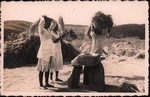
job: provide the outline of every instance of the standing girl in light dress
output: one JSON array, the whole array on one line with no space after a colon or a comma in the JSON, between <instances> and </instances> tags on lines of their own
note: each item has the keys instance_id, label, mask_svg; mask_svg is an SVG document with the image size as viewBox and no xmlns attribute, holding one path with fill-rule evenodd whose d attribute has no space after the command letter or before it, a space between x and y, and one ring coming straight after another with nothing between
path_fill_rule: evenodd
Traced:
<instances>
[{"instance_id":1,"label":"standing girl in light dress","mask_svg":"<svg viewBox=\"0 0 150 97\"><path fill-rule=\"evenodd\" d=\"M49 83L49 72L50 68L56 64L55 57L55 44L52 40L52 37L56 37L57 40L58 36L56 33L53 32L57 32L58 28L58 26L55 20L52 19L47 17L48 16L42 16L39 21L38 30L40 38L41 43L40 46L39 51L37 55L38 60L37 69L39 72L39 81L40 87L46 89L46 87L54 87L54 86L49 84L48 81ZM43 74L45 71L45 85L43 85Z\"/></svg>"},{"instance_id":2,"label":"standing girl in light dress","mask_svg":"<svg viewBox=\"0 0 150 97\"><path fill-rule=\"evenodd\" d=\"M53 86L48 83L49 75L49 73L50 65L53 64L55 63L51 60L52 58L53 55L54 57L54 51L53 47L54 43L53 44L51 37L52 39L52 31L50 31L54 28L51 27L51 30L47 25L46 27L46 23L48 26L48 24L45 18L44 17L40 17L39 23L38 26L38 31L40 38L40 42L41 42L39 50L37 56L38 60L37 69L39 72L39 80L40 88L53 87ZM43 74L45 71L45 85L43 85Z\"/></svg>"},{"instance_id":3,"label":"standing girl in light dress","mask_svg":"<svg viewBox=\"0 0 150 97\"><path fill-rule=\"evenodd\" d=\"M56 64L52 64L50 70L50 78L53 83L53 74L55 71L55 81L59 81L62 82L61 78L60 80L58 76L59 74L59 70L63 69L63 60L61 46L61 42L60 41L62 40L58 40L55 44L54 42L54 48L55 52L54 50L54 56L53 60L55 63ZM60 36L59 32L58 34L57 32L58 36Z\"/></svg>"},{"instance_id":4,"label":"standing girl in light dress","mask_svg":"<svg viewBox=\"0 0 150 97\"><path fill-rule=\"evenodd\" d=\"M60 71L63 67L63 59L62 55L61 42L65 35L66 35L64 29L65 31L63 19L62 17L59 17L58 22L59 28L59 32L55 32L55 34L59 35L56 37L54 37L51 39L55 40L52 42L55 42L54 47L55 51L54 55L55 59L54 58L55 63L52 67L51 65L50 71L51 73L50 74L50 78L53 84L54 80L53 82L53 72L55 72L55 81L63 82L63 80L62 80L58 77L59 73L59 69ZM56 38L58 39L56 40L55 38Z\"/></svg>"}]
</instances>

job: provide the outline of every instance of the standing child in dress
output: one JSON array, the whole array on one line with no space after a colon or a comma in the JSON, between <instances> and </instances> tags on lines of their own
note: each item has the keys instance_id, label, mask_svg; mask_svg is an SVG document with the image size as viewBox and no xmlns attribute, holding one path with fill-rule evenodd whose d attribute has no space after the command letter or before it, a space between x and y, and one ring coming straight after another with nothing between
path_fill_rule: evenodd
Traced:
<instances>
[{"instance_id":1,"label":"standing child in dress","mask_svg":"<svg viewBox=\"0 0 150 97\"><path fill-rule=\"evenodd\" d=\"M58 26L55 20L51 18L48 18L47 16L44 16L40 17L39 21L30 26L30 32L33 32L35 30L36 33L37 31L40 38L40 43L41 41L39 49L37 56L38 60L37 69L39 72L39 76L38 74L39 80L39 84L41 89L47 89L47 87L54 87L54 86L49 84L49 71L52 65L53 66L55 64L54 57L55 53L54 42L52 40L52 36L58 37L56 36L59 36L55 33L53 32L57 32L58 28ZM45 72L45 84L43 84L43 75Z\"/></svg>"},{"instance_id":2,"label":"standing child in dress","mask_svg":"<svg viewBox=\"0 0 150 97\"><path fill-rule=\"evenodd\" d=\"M52 30L54 29L54 25L55 25L53 20L51 18L51 23L48 22L44 16L42 17L41 17L39 22L38 29L39 34L41 43L40 46L39 51L37 56L38 60L37 69L39 72L39 80L40 88L42 88L46 89L48 87L55 87L53 86L48 83L49 82L48 78L49 80L49 71L51 64L54 64L53 60L52 62L52 58L54 55L54 48L53 50L54 43L52 41L52 32L53 34ZM43 74L45 71L45 85L43 85ZM52 28L49 28L50 27Z\"/></svg>"},{"instance_id":3,"label":"standing child in dress","mask_svg":"<svg viewBox=\"0 0 150 97\"><path fill-rule=\"evenodd\" d=\"M55 54L54 52L55 60L54 58L55 63L54 66L51 67L50 72L51 72L50 75L51 73L50 78L53 83L53 72L55 72L55 81L58 81L63 82L63 80L62 80L58 77L59 75L59 69L60 71L63 67L63 59L62 55L61 42L65 35L64 31L64 27L63 18L61 17L60 16L58 21L59 23L59 32L54 32L59 36L55 37L54 35L52 39L55 40L52 42L55 42L54 46ZM56 39L57 37L57 41Z\"/></svg>"}]
</instances>

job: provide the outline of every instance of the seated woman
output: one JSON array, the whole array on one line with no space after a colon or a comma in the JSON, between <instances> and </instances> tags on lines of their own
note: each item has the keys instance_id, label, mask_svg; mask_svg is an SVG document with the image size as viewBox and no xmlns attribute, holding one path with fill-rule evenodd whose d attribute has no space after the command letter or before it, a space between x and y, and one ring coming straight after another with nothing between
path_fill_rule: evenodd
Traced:
<instances>
[{"instance_id":1,"label":"seated woman","mask_svg":"<svg viewBox=\"0 0 150 97\"><path fill-rule=\"evenodd\" d=\"M92 40L92 42L91 53L95 53L100 55L101 57L103 52L104 53L106 54L106 52L104 52L103 47L104 46L106 37L108 37L108 33L110 32L110 28L113 26L113 22L111 17L110 15L106 15L100 11L95 14L96 15L92 18L92 22L91 24L88 28L87 32L87 36L89 36ZM83 83L86 84L90 84L90 86L96 89L104 90L105 82L104 73L104 69L102 63L100 62L99 64L94 67L89 67L85 66L84 71L84 79ZM95 75L98 74L98 72L101 73L101 77L100 75ZM98 70L97 72L96 74L96 70ZM100 70L97 69L100 68ZM93 83L96 82L95 84ZM94 73L95 71L95 74ZM97 83L98 82L100 83Z\"/></svg>"},{"instance_id":2,"label":"seated woman","mask_svg":"<svg viewBox=\"0 0 150 97\"><path fill-rule=\"evenodd\" d=\"M113 22L111 17L110 15L106 15L103 13L99 11L99 13L98 11L92 19L92 22L88 28L87 27L86 33L86 37L90 38L92 41L91 52L89 53L94 53L99 55L99 61L95 61L95 63L91 65L85 65L89 63L90 63L91 59L87 59L84 65L84 76L83 82L85 85L89 85L92 89L99 91L104 91L105 85L104 69L102 64L101 61L101 57L103 52L104 52L103 48L105 39L107 37L111 27L113 26ZM84 64L80 64L78 68L74 66L74 70L73 71L75 72L75 73L72 72L72 76L76 73L76 72L74 71L78 71L78 69L81 69L81 65L83 65ZM79 61L80 61L80 58L78 58L80 55L75 58L75 59ZM69 86L71 86L70 83ZM71 84L71 81L70 82Z\"/></svg>"}]
</instances>

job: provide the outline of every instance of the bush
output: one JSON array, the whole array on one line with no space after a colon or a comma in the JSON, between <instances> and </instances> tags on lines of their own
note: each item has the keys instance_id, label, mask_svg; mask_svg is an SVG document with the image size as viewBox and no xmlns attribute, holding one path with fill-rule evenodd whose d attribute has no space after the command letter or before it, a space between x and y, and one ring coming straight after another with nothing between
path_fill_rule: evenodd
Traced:
<instances>
[{"instance_id":1,"label":"bush","mask_svg":"<svg viewBox=\"0 0 150 97\"><path fill-rule=\"evenodd\" d=\"M110 32L110 36L117 38L121 38L132 37L137 37L141 39L145 39L145 25L144 24L140 25L136 24L126 24L124 25L120 25L112 27Z\"/></svg>"},{"instance_id":2,"label":"bush","mask_svg":"<svg viewBox=\"0 0 150 97\"><path fill-rule=\"evenodd\" d=\"M4 67L8 67L9 68L19 66L23 66L29 64L29 65L37 63L37 59L36 57L39 46L39 37L35 36L33 36L29 38L28 37L28 32L23 32L25 33L20 33L17 38L16 40L10 41L5 42L4 53Z\"/></svg>"}]
</instances>

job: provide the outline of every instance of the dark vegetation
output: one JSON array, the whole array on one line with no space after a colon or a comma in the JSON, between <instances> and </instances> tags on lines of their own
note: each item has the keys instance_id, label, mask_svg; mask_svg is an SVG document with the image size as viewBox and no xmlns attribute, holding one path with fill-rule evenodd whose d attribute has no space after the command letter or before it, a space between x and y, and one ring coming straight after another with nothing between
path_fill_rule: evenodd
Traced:
<instances>
[{"instance_id":1,"label":"dark vegetation","mask_svg":"<svg viewBox=\"0 0 150 97\"><path fill-rule=\"evenodd\" d=\"M133 37L139 37L141 39L145 39L145 24L126 24L124 25L120 25L112 27L110 32L110 36L117 38Z\"/></svg>"},{"instance_id":2,"label":"dark vegetation","mask_svg":"<svg viewBox=\"0 0 150 97\"><path fill-rule=\"evenodd\" d=\"M35 36L33 36L30 38L28 38L28 29L32 23L31 22L23 21L17 21L11 20L13 21L5 21L4 24L4 67L7 68L11 68L19 66L29 66L33 64L35 65L37 63L37 59L36 56L39 46L40 40L39 42L39 37ZM123 25L115 26L111 28L110 33L111 37L120 38L131 37L135 36L141 38L139 39L144 39L145 37L145 25L143 24L140 25L136 24L126 24L128 25ZM77 39L75 40L83 40L84 38L84 32L87 26L85 25L65 25L66 30L69 34L65 37L65 40L70 41ZM76 55L80 53L77 49L74 48L71 44L64 42L62 47L66 49L63 50L63 55L65 63L66 62L70 62ZM72 48L72 50L67 49L68 47Z\"/></svg>"}]
</instances>

